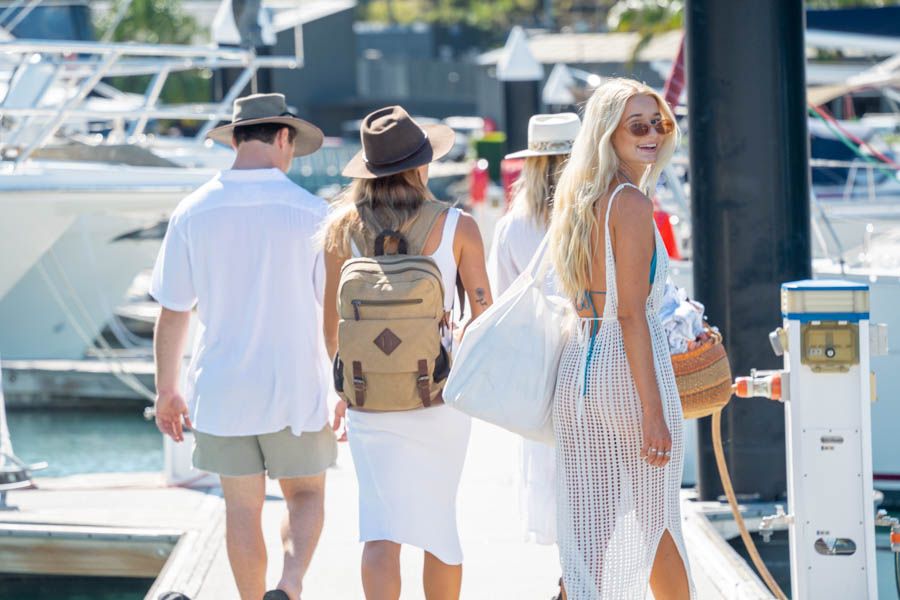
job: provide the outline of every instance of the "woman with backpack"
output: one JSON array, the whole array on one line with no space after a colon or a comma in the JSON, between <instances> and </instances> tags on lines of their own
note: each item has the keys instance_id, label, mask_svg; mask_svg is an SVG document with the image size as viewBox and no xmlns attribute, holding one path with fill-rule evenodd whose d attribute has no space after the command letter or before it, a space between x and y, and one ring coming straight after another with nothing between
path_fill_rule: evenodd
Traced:
<instances>
[{"instance_id":1,"label":"woman with backpack","mask_svg":"<svg viewBox=\"0 0 900 600\"><path fill-rule=\"evenodd\" d=\"M452 315L458 279L466 289L473 319L487 308L492 300L486 272L482 239L475 221L468 215L438 203L427 189L428 165L448 153L454 143L454 131L445 125L420 126L399 106L383 108L368 115L361 124L362 151L346 165L343 175L355 179L337 202L323 233L325 256L324 330L328 351L334 359L335 384L342 398L334 413L336 430L346 415L349 442L359 483L359 539L365 543L360 567L366 600L396 600L400 594L400 550L403 543L424 549L423 585L427 600L455 600L461 594L462 556L456 522L456 497L470 432L469 417L443 404L440 391L448 373L453 338Z\"/></svg>"},{"instance_id":2,"label":"woman with backpack","mask_svg":"<svg viewBox=\"0 0 900 600\"><path fill-rule=\"evenodd\" d=\"M580 118L574 113L533 115L529 120L528 148L508 155L506 159L524 159L521 172L512 189L513 200L507 214L502 217L496 226L488 262L488 271L492 288L497 296L503 293L527 267L547 232L551 219L553 194L559 176L572 148L572 144L580 128ZM556 544L556 460L554 446L523 438L521 448L520 501L526 538L545 545ZM561 588L558 598L562 600L564 593Z\"/></svg>"},{"instance_id":3,"label":"woman with backpack","mask_svg":"<svg viewBox=\"0 0 900 600\"><path fill-rule=\"evenodd\" d=\"M592 600L598 598L643 598L649 586L657 600L684 600L694 596L681 529L679 496L683 461L683 416L666 337L658 314L668 269L667 252L653 220L652 195L659 175L677 147L678 134L671 109L658 92L632 79L611 79L596 89L585 108L584 122L556 190L548 248L561 290L573 303L580 317L560 359L553 408L558 463L558 533L566 591L570 600Z\"/></svg>"}]
</instances>

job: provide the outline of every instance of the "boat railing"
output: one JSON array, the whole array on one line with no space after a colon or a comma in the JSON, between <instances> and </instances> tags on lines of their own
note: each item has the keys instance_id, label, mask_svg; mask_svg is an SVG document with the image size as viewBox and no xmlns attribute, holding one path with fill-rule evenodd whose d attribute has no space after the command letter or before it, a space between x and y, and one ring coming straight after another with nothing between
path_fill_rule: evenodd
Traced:
<instances>
[{"instance_id":1,"label":"boat railing","mask_svg":"<svg viewBox=\"0 0 900 600\"><path fill-rule=\"evenodd\" d=\"M884 202L885 196L882 185L899 182L900 171L885 163L876 163L863 160L857 160L849 161L811 158L810 163L810 168L813 175L819 174L831 179L831 182L812 182L815 187L827 187L840 188L840 201L845 202L869 203ZM890 190L890 196L894 198L900 198L900 185Z\"/></svg>"},{"instance_id":2,"label":"boat railing","mask_svg":"<svg viewBox=\"0 0 900 600\"><path fill-rule=\"evenodd\" d=\"M898 181L899 172L890 165L859 160L848 161L811 158L809 162L811 176L818 172L830 176L831 181L824 184L813 184L810 188L810 205L812 220L812 234L821 254L835 260L844 268L846 249L834 226L835 216L828 210L837 204L857 206L861 209L878 205L889 205L895 202L900 210L900 185ZM674 202L672 206L686 219L690 214L690 201L684 189L687 176L682 177L677 169L687 170L689 164L687 155L676 155L664 170L665 184ZM836 192L823 198L823 194L829 187ZM865 185L864 194L859 188Z\"/></svg>"},{"instance_id":3,"label":"boat railing","mask_svg":"<svg viewBox=\"0 0 900 600\"><path fill-rule=\"evenodd\" d=\"M826 204L834 201L864 203L885 203L885 199L900 200L900 171L888 164L871 162L859 159L851 161L811 158L809 162L811 175L814 179L812 187L819 188L820 192L825 188L831 188L840 193L839 198L836 194L828 194ZM689 163L687 155L675 155L667 168L671 172L671 166L680 167L687 170ZM670 172L665 172L667 180L677 181L679 177L670 177ZM685 196L682 192L679 196L679 204L687 204L682 200ZM820 175L820 182L815 181L815 175ZM891 185L890 191L885 189L884 185Z\"/></svg>"},{"instance_id":4,"label":"boat railing","mask_svg":"<svg viewBox=\"0 0 900 600\"><path fill-rule=\"evenodd\" d=\"M190 119L204 122L194 136L194 141L201 143L208 132L231 113L233 101L252 81L260 68L300 68L303 56L260 56L251 50L227 47L101 42L26 40L0 41L0 72L5 71L7 92L0 106L0 128L9 127L0 140L0 160L12 160L17 165L25 161L38 149L50 142L67 121L91 119L123 122L130 140L140 139L150 119ZM202 104L160 105L160 95L170 75L178 72L225 68L241 70L219 103ZM126 95L130 98L140 98L139 106L125 105L120 108L92 108L86 101L94 93L108 97L118 91L105 80L114 77L142 76L151 76L143 94ZM54 102L50 96L61 89L65 90L64 100ZM16 95L16 85L31 86Z\"/></svg>"}]
</instances>

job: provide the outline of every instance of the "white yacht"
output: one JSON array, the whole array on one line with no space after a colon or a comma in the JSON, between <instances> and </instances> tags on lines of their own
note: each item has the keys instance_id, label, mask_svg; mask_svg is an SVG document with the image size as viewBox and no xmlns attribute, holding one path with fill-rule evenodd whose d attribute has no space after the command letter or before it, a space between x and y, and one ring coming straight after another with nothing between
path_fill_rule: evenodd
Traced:
<instances>
[{"instance_id":1,"label":"white yacht","mask_svg":"<svg viewBox=\"0 0 900 600\"><path fill-rule=\"evenodd\" d=\"M178 201L231 162L232 150L205 142L205 132L231 113L231 104L259 67L297 67L296 57L258 57L244 50L155 45L11 40L0 45L0 221L0 289L0 351L6 359L80 359L108 321L137 272L153 263L160 237L134 234L164 222ZM169 74L188 69L234 67L244 70L220 104L161 106L157 100ZM194 137L158 137L144 133L153 119L191 118L205 123ZM102 81L108 75L126 76L152 74L153 78L145 95L125 94Z\"/></svg>"}]
</instances>

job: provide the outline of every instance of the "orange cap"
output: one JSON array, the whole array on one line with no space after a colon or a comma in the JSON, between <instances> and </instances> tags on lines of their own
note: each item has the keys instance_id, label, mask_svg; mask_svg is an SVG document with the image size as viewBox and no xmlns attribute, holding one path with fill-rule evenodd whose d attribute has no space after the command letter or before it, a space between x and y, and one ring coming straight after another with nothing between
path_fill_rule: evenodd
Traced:
<instances>
[{"instance_id":1,"label":"orange cap","mask_svg":"<svg viewBox=\"0 0 900 600\"><path fill-rule=\"evenodd\" d=\"M782 388L781 384L782 382L780 374L776 374L771 376L770 391L770 399L775 400L780 400L782 397Z\"/></svg>"}]
</instances>

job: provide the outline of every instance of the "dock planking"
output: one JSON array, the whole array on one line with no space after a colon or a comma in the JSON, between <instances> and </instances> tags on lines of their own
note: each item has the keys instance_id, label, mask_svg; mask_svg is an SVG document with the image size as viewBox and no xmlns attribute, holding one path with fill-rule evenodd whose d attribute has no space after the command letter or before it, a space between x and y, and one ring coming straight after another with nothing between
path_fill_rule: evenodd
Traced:
<instances>
[{"instance_id":1,"label":"dock planking","mask_svg":"<svg viewBox=\"0 0 900 600\"><path fill-rule=\"evenodd\" d=\"M13 574L59 575L113 577L151 578L157 576L181 534L176 531L169 532L147 529L37 524L33 523L1 523L0 528L0 564L4 573Z\"/></svg>"},{"instance_id":2,"label":"dock planking","mask_svg":"<svg viewBox=\"0 0 900 600\"><path fill-rule=\"evenodd\" d=\"M125 473L38 479L39 489L10 492L9 501L21 510L0 513L0 549L5 531L25 527L64 527L131 536L132 550L125 552L120 544L107 544L106 555L98 555L89 565L98 573L125 568L144 578L153 560L158 572L145 600L156 600L161 592L180 591L195 600L238 598L224 545L225 507L218 488L195 490L167 486L159 473ZM555 594L560 571L556 547L524 543L517 503L518 439L510 433L476 421L473 426L468 459L459 491L459 528L465 556L462 598L466 600L505 598L541 599ZM356 479L348 446L341 443L337 464L328 473L326 492L326 518L321 540L304 582L304 597L352 599L364 597L358 571L361 548L357 535L358 501ZM682 494L684 534L694 580L702 598L770 598L754 573L720 535L690 491ZM279 580L282 561L279 527L286 507L276 482L268 481L262 518L268 557L266 584L273 588ZM401 554L402 600L422 600L422 551L407 546ZM151 558L153 544L170 544L168 557ZM88 554L95 551L63 545L55 550L57 556L72 552ZM0 565L6 565L6 558L0 555ZM56 563L48 558L44 566Z\"/></svg>"},{"instance_id":3,"label":"dock planking","mask_svg":"<svg viewBox=\"0 0 900 600\"><path fill-rule=\"evenodd\" d=\"M156 578L152 592L160 585L172 585L195 598L202 587L207 573L224 539L224 501L211 490L193 490L167 486L160 473L117 473L37 479L38 489L11 491L8 501L18 509L0 513L0 568L4 573L149 578Z\"/></svg>"}]
</instances>

